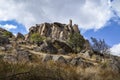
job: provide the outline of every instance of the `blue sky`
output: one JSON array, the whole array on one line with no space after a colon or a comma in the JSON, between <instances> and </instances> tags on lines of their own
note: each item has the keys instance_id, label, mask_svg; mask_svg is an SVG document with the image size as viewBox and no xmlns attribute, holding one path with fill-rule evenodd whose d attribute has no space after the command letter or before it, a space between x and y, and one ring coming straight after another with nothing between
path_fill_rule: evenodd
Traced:
<instances>
[{"instance_id":1,"label":"blue sky","mask_svg":"<svg viewBox=\"0 0 120 80\"><path fill-rule=\"evenodd\" d=\"M86 37L85 38L90 40L90 37L94 37L98 39L103 39L105 40L107 44L111 46L111 52L116 55L119 55L120 53L120 12L120 8L119 3L120 5L120 0L58 0L60 1L56 0L22 0L0 0L0 27L4 28L16 34L19 32L26 34L31 26L45 22L54 22L58 21L59 22L68 24L70 18L71 19L73 20L73 24L78 24L82 34Z\"/></svg>"},{"instance_id":2,"label":"blue sky","mask_svg":"<svg viewBox=\"0 0 120 80\"><path fill-rule=\"evenodd\" d=\"M4 28L10 31L14 34L18 34L16 33L20 32L23 34L26 34L27 32L27 31L24 25L19 23L15 20L9 20L5 21L0 21L0 25L2 25L0 27ZM13 25L17 28L11 28L9 29L5 28L5 25Z\"/></svg>"},{"instance_id":3,"label":"blue sky","mask_svg":"<svg viewBox=\"0 0 120 80\"><path fill-rule=\"evenodd\" d=\"M96 31L95 31L92 29L85 32L83 34L86 38L90 40L90 37L94 37L98 39L104 39L109 46L114 46L112 45L120 43L120 36L119 38L120 34L120 23L117 22L113 20L110 20L109 23L110 24L108 24L102 28Z\"/></svg>"}]
</instances>

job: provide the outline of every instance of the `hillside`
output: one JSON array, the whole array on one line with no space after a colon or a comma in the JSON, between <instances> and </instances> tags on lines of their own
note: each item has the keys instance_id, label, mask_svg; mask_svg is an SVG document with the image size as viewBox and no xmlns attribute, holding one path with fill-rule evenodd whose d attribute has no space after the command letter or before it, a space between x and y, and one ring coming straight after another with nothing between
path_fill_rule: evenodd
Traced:
<instances>
[{"instance_id":1,"label":"hillside","mask_svg":"<svg viewBox=\"0 0 120 80\"><path fill-rule=\"evenodd\" d=\"M95 52L91 46L91 45L88 40L85 39L81 34L77 24L72 25L72 20L70 20L68 24L58 23L60 22L49 23L35 24L37 25L31 27L29 30L28 34L24 35L22 33L18 33L16 37L10 32L4 29L0 28L0 68L1 66L0 73L0 80L119 80L120 76L120 57L115 56L108 54L102 55L98 52Z\"/></svg>"}]
</instances>

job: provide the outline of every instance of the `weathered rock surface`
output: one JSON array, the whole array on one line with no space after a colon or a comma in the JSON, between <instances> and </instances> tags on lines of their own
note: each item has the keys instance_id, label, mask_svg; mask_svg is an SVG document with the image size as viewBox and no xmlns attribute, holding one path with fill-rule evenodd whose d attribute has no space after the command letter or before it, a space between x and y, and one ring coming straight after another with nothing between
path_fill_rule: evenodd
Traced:
<instances>
[{"instance_id":1,"label":"weathered rock surface","mask_svg":"<svg viewBox=\"0 0 120 80\"><path fill-rule=\"evenodd\" d=\"M52 53L53 54L57 53L57 49L54 47L52 43L48 41L44 41L43 44L40 45L40 51L47 53Z\"/></svg>"},{"instance_id":2,"label":"weathered rock surface","mask_svg":"<svg viewBox=\"0 0 120 80\"><path fill-rule=\"evenodd\" d=\"M57 40L53 40L52 43L59 51L61 49L64 53L63 54L69 53L72 52L72 48L64 42Z\"/></svg>"},{"instance_id":3,"label":"weathered rock surface","mask_svg":"<svg viewBox=\"0 0 120 80\"><path fill-rule=\"evenodd\" d=\"M31 53L28 51L23 50L19 50L18 52L17 50L17 57L18 61L23 61L27 62L31 60Z\"/></svg>"},{"instance_id":4,"label":"weathered rock surface","mask_svg":"<svg viewBox=\"0 0 120 80\"><path fill-rule=\"evenodd\" d=\"M5 55L3 58L3 60L11 63L16 63L17 61L17 59L15 55Z\"/></svg>"},{"instance_id":5,"label":"weathered rock surface","mask_svg":"<svg viewBox=\"0 0 120 80\"><path fill-rule=\"evenodd\" d=\"M20 39L24 40L25 38L23 34L18 32L16 38L17 40Z\"/></svg>"},{"instance_id":6,"label":"weathered rock surface","mask_svg":"<svg viewBox=\"0 0 120 80\"><path fill-rule=\"evenodd\" d=\"M83 53L82 54L83 57L88 58L92 58L92 54L94 53L92 53L88 50L89 51L86 51Z\"/></svg>"},{"instance_id":7,"label":"weathered rock surface","mask_svg":"<svg viewBox=\"0 0 120 80\"><path fill-rule=\"evenodd\" d=\"M66 43L56 40L48 40L50 41L44 40L40 45L40 46L34 48L35 51L40 52L50 53L55 54L59 53L64 54L66 54L72 52L72 48L67 45Z\"/></svg>"},{"instance_id":8,"label":"weathered rock surface","mask_svg":"<svg viewBox=\"0 0 120 80\"><path fill-rule=\"evenodd\" d=\"M30 35L34 33L38 33L42 36L49 37L53 39L56 39L66 41L68 39L69 35L76 32L80 32L78 28L78 25L74 25L73 27L72 22L72 21L71 19L68 25L67 24L57 23L59 22L50 23L36 24L36 26L32 26L29 30L29 32L26 38L26 40L29 40Z\"/></svg>"},{"instance_id":9,"label":"weathered rock surface","mask_svg":"<svg viewBox=\"0 0 120 80\"><path fill-rule=\"evenodd\" d=\"M56 62L65 63L66 64L67 63L66 59L62 56L57 55L52 57L54 58L52 60Z\"/></svg>"},{"instance_id":10,"label":"weathered rock surface","mask_svg":"<svg viewBox=\"0 0 120 80\"><path fill-rule=\"evenodd\" d=\"M6 37L0 35L0 46L5 44L9 44L9 39Z\"/></svg>"},{"instance_id":11,"label":"weathered rock surface","mask_svg":"<svg viewBox=\"0 0 120 80\"><path fill-rule=\"evenodd\" d=\"M0 28L0 36L3 36L8 38L12 38L14 35L10 32L2 28Z\"/></svg>"},{"instance_id":12,"label":"weathered rock surface","mask_svg":"<svg viewBox=\"0 0 120 80\"><path fill-rule=\"evenodd\" d=\"M92 63L84 61L84 58L78 57L74 58L73 58L70 63L71 64L74 66L80 66L86 68L84 67L89 67L94 66Z\"/></svg>"},{"instance_id":13,"label":"weathered rock surface","mask_svg":"<svg viewBox=\"0 0 120 80\"><path fill-rule=\"evenodd\" d=\"M0 51L5 51L7 49L5 47L1 46L0 47Z\"/></svg>"},{"instance_id":14,"label":"weathered rock surface","mask_svg":"<svg viewBox=\"0 0 120 80\"><path fill-rule=\"evenodd\" d=\"M52 60L53 56L49 55L51 54L47 54L43 57L42 62L46 62Z\"/></svg>"},{"instance_id":15,"label":"weathered rock surface","mask_svg":"<svg viewBox=\"0 0 120 80\"><path fill-rule=\"evenodd\" d=\"M120 58L118 57L112 57L110 63L109 62L109 67L115 72L120 73Z\"/></svg>"}]
</instances>

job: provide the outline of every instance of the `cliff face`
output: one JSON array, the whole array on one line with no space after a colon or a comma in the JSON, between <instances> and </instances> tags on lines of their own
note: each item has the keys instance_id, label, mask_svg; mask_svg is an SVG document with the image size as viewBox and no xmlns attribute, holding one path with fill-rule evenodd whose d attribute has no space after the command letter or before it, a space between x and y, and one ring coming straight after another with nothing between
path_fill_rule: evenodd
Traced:
<instances>
[{"instance_id":1,"label":"cliff face","mask_svg":"<svg viewBox=\"0 0 120 80\"><path fill-rule=\"evenodd\" d=\"M49 37L53 39L56 39L66 41L68 39L69 35L75 33L75 32L79 33L80 32L78 28L78 25L74 24L73 26L72 23L72 19L71 21L70 19L69 24L64 24L56 22L52 23L48 23L36 24L36 26L32 26L29 30L29 32L27 36L26 35L26 40L29 40L30 35L34 33L38 33L42 36Z\"/></svg>"}]
</instances>

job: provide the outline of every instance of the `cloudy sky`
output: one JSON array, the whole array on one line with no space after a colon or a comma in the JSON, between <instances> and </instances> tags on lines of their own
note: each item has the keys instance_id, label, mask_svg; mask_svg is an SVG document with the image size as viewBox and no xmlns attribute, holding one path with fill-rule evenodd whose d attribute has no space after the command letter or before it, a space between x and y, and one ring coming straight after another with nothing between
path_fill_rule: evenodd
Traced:
<instances>
[{"instance_id":1,"label":"cloudy sky","mask_svg":"<svg viewBox=\"0 0 120 80\"><path fill-rule=\"evenodd\" d=\"M120 5L120 0L0 0L0 27L4 28L14 33L15 34L18 32L25 34L27 33L29 28L33 25L45 22L52 22L57 21L63 23L68 23L69 19L73 19L73 23L78 24L82 34L86 37L84 38L90 39L90 37L94 37L100 39L105 39L106 43L111 46L111 50L113 54L118 55L120 54Z\"/></svg>"}]
</instances>

